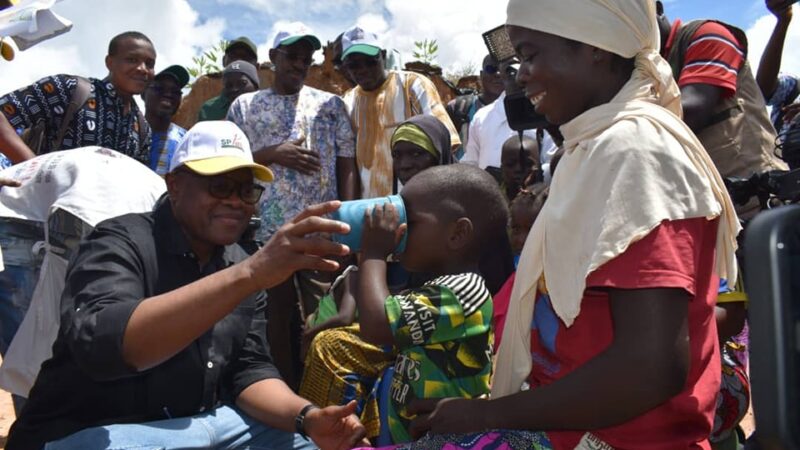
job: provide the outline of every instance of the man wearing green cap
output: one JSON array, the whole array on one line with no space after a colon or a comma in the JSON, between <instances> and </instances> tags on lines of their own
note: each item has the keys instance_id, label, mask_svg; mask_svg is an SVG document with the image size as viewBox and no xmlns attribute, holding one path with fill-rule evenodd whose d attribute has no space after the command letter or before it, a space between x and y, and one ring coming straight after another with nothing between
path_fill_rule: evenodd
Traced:
<instances>
[{"instance_id":1,"label":"man wearing green cap","mask_svg":"<svg viewBox=\"0 0 800 450\"><path fill-rule=\"evenodd\" d=\"M226 68L232 63L236 61L245 61L258 68L257 48L251 40L242 36L229 42L226 48L223 58L223 67ZM198 115L198 121L213 120L224 120L227 114L228 109L234 98L227 94L224 88L222 92L217 96L210 99L203 104ZM254 82L257 88L258 83Z\"/></svg>"},{"instance_id":2,"label":"man wearing green cap","mask_svg":"<svg viewBox=\"0 0 800 450\"><path fill-rule=\"evenodd\" d=\"M185 68L179 65L172 65L157 74L143 94L145 105L145 116L150 126L152 133L152 139L150 161L150 168L160 175L165 175L175 149L186 132L184 128L172 122L172 118L179 108L182 97L182 88L189 82L189 73Z\"/></svg>"},{"instance_id":3,"label":"man wearing green cap","mask_svg":"<svg viewBox=\"0 0 800 450\"><path fill-rule=\"evenodd\" d=\"M458 133L441 100L435 85L422 74L404 71L387 71L385 67L386 51L381 48L376 35L356 26L346 31L342 37L342 67L358 85L343 97L357 135L356 159L360 176L362 198L372 198L392 194L393 176L390 142L392 134L397 126L414 115L423 114L433 115L449 129L453 151L462 145Z\"/></svg>"},{"instance_id":4,"label":"man wearing green cap","mask_svg":"<svg viewBox=\"0 0 800 450\"><path fill-rule=\"evenodd\" d=\"M266 187L266 193L260 204L261 227L256 233L256 239L266 241L288 220L309 205L337 199L350 200L356 197L355 137L342 99L333 94L309 87L304 84L316 50L321 48L320 41L307 26L299 22L282 25L276 34L270 54L270 59L276 68L273 87L237 97L229 109L228 119L240 126L251 141L255 161L270 166L277 180ZM284 353L291 335L289 325L291 315L296 306L296 292L294 281L290 280L269 294L282 300L269 303L270 329L270 341L276 350L273 355L282 374L291 385L300 383L293 367L299 369L299 352ZM312 306L324 295L326 286L313 274L303 272L297 275L304 302ZM291 354L295 355L295 363L290 362ZM276 308L284 308L280 313Z\"/></svg>"}]
</instances>

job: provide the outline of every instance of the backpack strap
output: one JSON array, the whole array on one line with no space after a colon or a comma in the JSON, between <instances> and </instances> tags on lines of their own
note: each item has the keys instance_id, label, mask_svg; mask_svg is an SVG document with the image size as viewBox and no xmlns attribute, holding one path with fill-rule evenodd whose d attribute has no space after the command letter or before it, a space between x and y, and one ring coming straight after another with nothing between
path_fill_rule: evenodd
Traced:
<instances>
[{"instance_id":1,"label":"backpack strap","mask_svg":"<svg viewBox=\"0 0 800 450\"><path fill-rule=\"evenodd\" d=\"M89 99L91 92L91 82L87 79L80 76L76 76L76 85L71 93L69 105L62 119L60 127L54 144L51 148L54 150L60 150L67 130L79 108L81 108Z\"/></svg>"}]
</instances>

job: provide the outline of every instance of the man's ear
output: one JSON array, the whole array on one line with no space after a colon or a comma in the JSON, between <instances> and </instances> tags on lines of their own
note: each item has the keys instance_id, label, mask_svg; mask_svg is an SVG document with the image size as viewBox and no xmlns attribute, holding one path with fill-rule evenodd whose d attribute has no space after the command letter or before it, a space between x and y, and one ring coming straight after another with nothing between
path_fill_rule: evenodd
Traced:
<instances>
[{"instance_id":1,"label":"man's ear","mask_svg":"<svg viewBox=\"0 0 800 450\"><path fill-rule=\"evenodd\" d=\"M110 74L111 72L112 60L112 56L110 54L105 57L105 65Z\"/></svg>"},{"instance_id":2,"label":"man's ear","mask_svg":"<svg viewBox=\"0 0 800 450\"><path fill-rule=\"evenodd\" d=\"M452 225L451 223L450 232L448 238L448 250L458 251L466 247L472 241L474 234L474 226L470 219L464 217L457 219Z\"/></svg>"},{"instance_id":3,"label":"man's ear","mask_svg":"<svg viewBox=\"0 0 800 450\"><path fill-rule=\"evenodd\" d=\"M167 173L165 176L165 181L170 200L174 202L174 200L180 197L180 193L183 189L181 177L174 173Z\"/></svg>"}]
</instances>

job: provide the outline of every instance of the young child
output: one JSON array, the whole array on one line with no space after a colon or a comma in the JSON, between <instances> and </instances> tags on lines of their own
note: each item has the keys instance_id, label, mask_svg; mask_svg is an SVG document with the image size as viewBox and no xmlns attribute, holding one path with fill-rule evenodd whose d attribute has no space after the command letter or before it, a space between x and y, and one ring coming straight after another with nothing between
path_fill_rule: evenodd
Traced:
<instances>
[{"instance_id":1,"label":"young child","mask_svg":"<svg viewBox=\"0 0 800 450\"><path fill-rule=\"evenodd\" d=\"M326 330L318 335L307 358L306 378L301 389L309 400L321 405L353 398L336 399L324 395L337 390L336 383L345 383L347 390L360 396L362 421L369 431L373 417L364 417L370 410L366 405L372 387L363 385L364 379L377 379L384 369L376 366L353 368L349 363L359 363L354 355L370 355L381 346L391 346L394 372L389 391L388 424L395 444L410 440L409 425L413 417L405 408L416 398L475 397L488 393L491 368L492 334L491 330L492 298L482 278L477 272L479 260L486 246L493 245L490 238L504 233L508 215L502 193L490 175L475 167L463 165L433 167L420 173L408 182L401 194L405 203L408 225L398 225L398 213L392 205L385 205L366 213L362 241L362 251L355 297L358 306L361 342L348 337L346 342L329 338L330 333L342 338L341 330ZM407 270L433 273L438 276L421 287L393 295L389 291L386 278L386 259L406 231L409 239L400 261ZM319 386L326 379L333 380L329 386ZM315 384L313 390L302 390Z\"/></svg>"},{"instance_id":2,"label":"young child","mask_svg":"<svg viewBox=\"0 0 800 450\"><path fill-rule=\"evenodd\" d=\"M510 204L509 235L512 249L515 259L515 267L529 232L546 201L549 191L546 185L540 183L521 190ZM493 323L495 332L495 351L499 348L502 338L503 329L516 273L512 273L502 287L493 297L494 305Z\"/></svg>"},{"instance_id":3,"label":"young child","mask_svg":"<svg viewBox=\"0 0 800 450\"><path fill-rule=\"evenodd\" d=\"M519 136L512 136L503 143L501 154L501 163L502 183L503 189L509 201L513 200L525 185L526 180L530 179L534 182L539 182L543 179L539 162L539 146L536 139L524 135L521 142Z\"/></svg>"},{"instance_id":4,"label":"young child","mask_svg":"<svg viewBox=\"0 0 800 450\"><path fill-rule=\"evenodd\" d=\"M391 139L395 193L414 176L426 169L434 166L452 164L452 158L449 132L442 122L430 115L417 115L402 123L395 131ZM351 275L358 268L351 266L344 271L320 302L320 306L307 323L303 338L302 353L304 353L316 334L327 329L349 326L353 323L356 314ZM415 287L426 281L421 274L411 276L400 267L390 264L390 285L392 292L398 288Z\"/></svg>"}]
</instances>

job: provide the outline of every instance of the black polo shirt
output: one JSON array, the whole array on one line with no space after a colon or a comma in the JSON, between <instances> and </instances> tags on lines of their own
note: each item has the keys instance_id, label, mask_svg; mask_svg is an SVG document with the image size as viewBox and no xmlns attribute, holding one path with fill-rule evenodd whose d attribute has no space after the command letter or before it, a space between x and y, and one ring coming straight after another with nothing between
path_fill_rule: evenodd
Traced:
<instances>
[{"instance_id":1,"label":"black polo shirt","mask_svg":"<svg viewBox=\"0 0 800 450\"><path fill-rule=\"evenodd\" d=\"M266 297L261 291L243 300L236 309L186 348L157 367L141 372L127 365L122 357L122 339L130 316L143 299L171 291L244 260L248 255L237 245L219 248L207 265L201 269L173 215L169 202L163 196L152 213L125 215L100 223L83 243L69 265L61 307L61 325L52 358L44 363L24 409L12 427L6 449L39 449L47 442L59 439L85 428L116 423L136 423L194 415L233 401L247 387L258 380L280 377L269 355L264 312Z\"/></svg>"}]
</instances>

